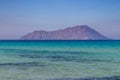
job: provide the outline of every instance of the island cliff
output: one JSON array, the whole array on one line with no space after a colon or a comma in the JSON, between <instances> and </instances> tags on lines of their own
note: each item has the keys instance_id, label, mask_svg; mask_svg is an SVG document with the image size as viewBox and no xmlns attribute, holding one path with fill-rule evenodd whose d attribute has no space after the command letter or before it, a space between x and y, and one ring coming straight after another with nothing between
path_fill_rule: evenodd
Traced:
<instances>
[{"instance_id":1,"label":"island cliff","mask_svg":"<svg viewBox=\"0 0 120 80\"><path fill-rule=\"evenodd\" d=\"M105 40L110 39L96 31L88 26L82 26L84 25L80 26L70 27L69 28L53 31L45 31L43 30L35 31L31 33L29 33L21 37L21 40Z\"/></svg>"}]
</instances>

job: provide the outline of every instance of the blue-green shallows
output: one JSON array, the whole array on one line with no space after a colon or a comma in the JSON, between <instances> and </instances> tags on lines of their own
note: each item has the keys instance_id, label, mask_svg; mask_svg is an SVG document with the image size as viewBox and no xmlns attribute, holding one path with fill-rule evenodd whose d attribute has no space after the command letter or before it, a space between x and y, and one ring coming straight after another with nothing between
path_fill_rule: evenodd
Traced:
<instances>
[{"instance_id":1,"label":"blue-green shallows","mask_svg":"<svg viewBox=\"0 0 120 80\"><path fill-rule=\"evenodd\" d=\"M58 41L52 40L54 41L17 41L13 40L15 41L0 41L0 80L35 80L52 79L67 78L71 79L78 78L99 77L120 76L120 41Z\"/></svg>"}]
</instances>

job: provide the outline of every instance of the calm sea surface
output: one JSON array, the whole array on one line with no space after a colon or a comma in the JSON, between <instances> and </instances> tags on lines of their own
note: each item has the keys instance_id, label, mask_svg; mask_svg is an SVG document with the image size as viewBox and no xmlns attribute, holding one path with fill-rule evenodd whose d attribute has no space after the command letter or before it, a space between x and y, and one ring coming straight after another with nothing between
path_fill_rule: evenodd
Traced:
<instances>
[{"instance_id":1,"label":"calm sea surface","mask_svg":"<svg viewBox=\"0 0 120 80\"><path fill-rule=\"evenodd\" d=\"M78 78L95 77L99 77L120 76L120 41L0 41L0 80L42 80L47 79L66 78Z\"/></svg>"}]
</instances>

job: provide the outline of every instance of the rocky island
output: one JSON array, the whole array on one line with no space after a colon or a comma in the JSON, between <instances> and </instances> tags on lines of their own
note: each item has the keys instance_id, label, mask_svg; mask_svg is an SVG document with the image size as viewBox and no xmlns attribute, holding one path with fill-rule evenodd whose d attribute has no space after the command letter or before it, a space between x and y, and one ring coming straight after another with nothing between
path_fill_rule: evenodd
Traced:
<instances>
[{"instance_id":1,"label":"rocky island","mask_svg":"<svg viewBox=\"0 0 120 80\"><path fill-rule=\"evenodd\" d=\"M41 30L35 31L31 33L29 33L25 35L20 38L22 40L106 40L110 39L96 31L88 26L84 25L79 26L81 25L78 26L70 27L69 28L53 31L47 31Z\"/></svg>"}]
</instances>

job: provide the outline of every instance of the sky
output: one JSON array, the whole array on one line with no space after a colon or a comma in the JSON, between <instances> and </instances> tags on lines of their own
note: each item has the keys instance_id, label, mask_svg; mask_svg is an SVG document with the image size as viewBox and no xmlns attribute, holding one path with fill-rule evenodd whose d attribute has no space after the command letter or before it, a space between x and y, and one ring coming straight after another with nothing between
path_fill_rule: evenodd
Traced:
<instances>
[{"instance_id":1,"label":"sky","mask_svg":"<svg viewBox=\"0 0 120 80\"><path fill-rule=\"evenodd\" d=\"M78 25L87 25L106 36L113 39L120 39L120 0L0 0L0 39L18 39L22 36L30 32L32 32L36 30L45 30L50 31L59 29L63 29L67 27L70 27Z\"/></svg>"}]
</instances>

